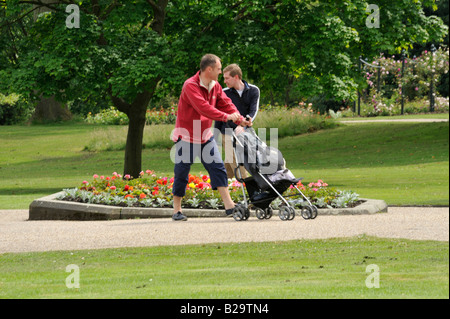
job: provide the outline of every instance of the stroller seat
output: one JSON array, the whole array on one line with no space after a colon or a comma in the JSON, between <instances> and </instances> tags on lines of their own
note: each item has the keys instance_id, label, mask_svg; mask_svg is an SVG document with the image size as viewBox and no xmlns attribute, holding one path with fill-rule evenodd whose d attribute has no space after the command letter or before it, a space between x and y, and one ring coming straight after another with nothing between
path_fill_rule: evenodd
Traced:
<instances>
[{"instance_id":1,"label":"stroller seat","mask_svg":"<svg viewBox=\"0 0 450 319\"><path fill-rule=\"evenodd\" d=\"M262 185L256 180L262 178L257 175L251 176L243 180L244 183L251 202L254 206L262 209L266 209L271 203L275 199L281 194L285 192L291 185L295 185L304 178L285 179L281 179L271 182L267 179L270 182Z\"/></svg>"}]
</instances>

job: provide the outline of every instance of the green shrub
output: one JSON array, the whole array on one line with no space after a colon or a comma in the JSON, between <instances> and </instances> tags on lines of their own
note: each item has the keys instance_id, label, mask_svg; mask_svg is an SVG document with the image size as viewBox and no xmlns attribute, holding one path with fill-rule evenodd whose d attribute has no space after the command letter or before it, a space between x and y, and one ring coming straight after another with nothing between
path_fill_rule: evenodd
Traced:
<instances>
[{"instance_id":1,"label":"green shrub","mask_svg":"<svg viewBox=\"0 0 450 319\"><path fill-rule=\"evenodd\" d=\"M91 112L88 113L86 120L87 123L92 124L119 125L127 125L128 123L128 118L126 114L119 111L115 108L111 106L110 108L103 110L100 112L94 115L93 116Z\"/></svg>"},{"instance_id":2,"label":"green shrub","mask_svg":"<svg viewBox=\"0 0 450 319\"><path fill-rule=\"evenodd\" d=\"M270 128L278 128L278 137L281 138L289 136L293 136L323 129L331 128L336 126L336 122L331 117L318 114L313 110L311 106L306 107L308 108L292 108L290 109L282 107L278 108L273 108L269 111L261 110L258 114L254 124L255 131L262 127L267 129L266 133L268 139L270 136Z\"/></svg>"},{"instance_id":3,"label":"green shrub","mask_svg":"<svg viewBox=\"0 0 450 319\"><path fill-rule=\"evenodd\" d=\"M28 119L31 114L32 110L27 102L19 95L14 93L7 96L0 93L0 125L10 125L20 123Z\"/></svg>"},{"instance_id":4,"label":"green shrub","mask_svg":"<svg viewBox=\"0 0 450 319\"><path fill-rule=\"evenodd\" d=\"M93 115L89 112L86 118L86 122L92 124L120 125L128 125L129 120L126 114L119 111L114 107L111 106L107 109L103 110L97 114ZM165 109L162 108L158 110L157 109L147 110L145 117L146 117L146 125L159 124L175 124L176 118L176 109L173 105L171 108Z\"/></svg>"},{"instance_id":5,"label":"green shrub","mask_svg":"<svg viewBox=\"0 0 450 319\"><path fill-rule=\"evenodd\" d=\"M274 128L278 129L278 138L297 135L322 129L331 128L337 126L336 121L329 116L322 115L315 113L311 107L305 108L295 108L289 109L284 107L274 106L260 108L254 126L255 129L266 128L266 133L267 141L269 141L271 132L270 128ZM144 130L144 135L143 148L170 148L173 144L170 137L176 118L176 108L170 110L158 111L147 111L147 124ZM121 150L125 149L127 132L126 127L118 129L111 127L107 127L104 129L97 129L92 135L91 140L85 145L85 150L94 152L97 151L104 151ZM116 125L120 124L124 125L128 123L126 115L111 108L93 116L91 115L86 119L90 123Z\"/></svg>"}]
</instances>

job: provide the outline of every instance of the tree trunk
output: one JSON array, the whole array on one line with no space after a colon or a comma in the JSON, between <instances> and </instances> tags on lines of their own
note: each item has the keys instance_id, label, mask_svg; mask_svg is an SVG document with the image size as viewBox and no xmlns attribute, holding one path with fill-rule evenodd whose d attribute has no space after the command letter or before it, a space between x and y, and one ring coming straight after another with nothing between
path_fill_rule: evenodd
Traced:
<instances>
[{"instance_id":1,"label":"tree trunk","mask_svg":"<svg viewBox=\"0 0 450 319\"><path fill-rule=\"evenodd\" d=\"M127 114L129 121L127 139L125 152L124 171L123 176L129 175L133 178L138 178L140 173L142 170L142 154L143 138L146 119L145 118L147 107L155 91L159 78L150 83L147 90L137 95L134 101L130 104L118 97L111 96L114 105L118 110Z\"/></svg>"},{"instance_id":2,"label":"tree trunk","mask_svg":"<svg viewBox=\"0 0 450 319\"><path fill-rule=\"evenodd\" d=\"M127 114L129 121L128 133L125 152L124 171L123 176L129 175L133 178L138 178L142 168L142 153L143 139L145 124L145 116L148 105L156 89L156 87L161 78L158 75L156 78L142 87L145 88L143 92L138 94L134 101L130 104L121 98L113 96L110 89L109 93L115 107L119 110ZM146 0L152 8L154 15L153 21L148 26L163 37L166 8L168 4L168 0Z\"/></svg>"},{"instance_id":3,"label":"tree trunk","mask_svg":"<svg viewBox=\"0 0 450 319\"><path fill-rule=\"evenodd\" d=\"M43 122L65 121L71 119L72 115L70 111L66 105L56 101L54 97L44 98L41 94L40 100L35 107L35 110L32 116L32 121ZM33 7L34 11L32 16L35 22L41 13L54 11L44 5L46 4L51 5L56 2L53 0L42 0L43 6L34 4Z\"/></svg>"},{"instance_id":4,"label":"tree trunk","mask_svg":"<svg viewBox=\"0 0 450 319\"><path fill-rule=\"evenodd\" d=\"M124 176L128 174L133 178L138 178L140 173L142 169L142 157L143 139L145 124L145 116L146 108L142 111L132 113L128 115L129 121L127 139L125 152L124 171Z\"/></svg>"},{"instance_id":5,"label":"tree trunk","mask_svg":"<svg viewBox=\"0 0 450 319\"><path fill-rule=\"evenodd\" d=\"M49 121L64 121L69 120L73 117L67 106L55 100L54 97L45 98L41 96L39 101L35 107L35 110L32 116L32 121L44 122Z\"/></svg>"}]
</instances>

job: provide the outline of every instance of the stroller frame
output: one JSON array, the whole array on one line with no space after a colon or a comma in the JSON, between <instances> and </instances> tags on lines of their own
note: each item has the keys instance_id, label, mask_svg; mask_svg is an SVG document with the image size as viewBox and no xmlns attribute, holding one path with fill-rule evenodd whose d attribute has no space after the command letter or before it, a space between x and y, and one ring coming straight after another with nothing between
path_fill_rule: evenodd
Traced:
<instances>
[{"instance_id":1,"label":"stroller frame","mask_svg":"<svg viewBox=\"0 0 450 319\"><path fill-rule=\"evenodd\" d=\"M294 219L296 214L295 208L287 201L285 197L291 197L300 195L309 204L301 208L301 216L305 219L314 219L317 217L318 211L317 207L305 196L297 186L297 184L302 178L290 181L286 180L282 181L282 184L292 186L297 190L298 194L286 196L281 195L287 188L280 192L274 184L258 171L257 173L262 180L269 186L271 191L277 196L273 198L265 198L258 200L250 200L252 205L256 206L256 217L261 220L271 218L273 214L273 210L270 205L276 198L280 198L284 205L280 206L278 215L281 220L285 221ZM237 166L234 171L235 179L240 182L243 196L244 205L237 205L233 213L233 218L237 221L247 220L250 215L250 205L245 192L245 188L244 184L252 181L253 177L243 179L241 174L240 167L244 167L244 163L240 163L236 153L236 143L238 143L243 149L244 147L237 137L233 130L232 136L234 156ZM258 204L266 204L270 201L266 208L258 207ZM255 134L253 135L262 143L261 139Z\"/></svg>"}]
</instances>

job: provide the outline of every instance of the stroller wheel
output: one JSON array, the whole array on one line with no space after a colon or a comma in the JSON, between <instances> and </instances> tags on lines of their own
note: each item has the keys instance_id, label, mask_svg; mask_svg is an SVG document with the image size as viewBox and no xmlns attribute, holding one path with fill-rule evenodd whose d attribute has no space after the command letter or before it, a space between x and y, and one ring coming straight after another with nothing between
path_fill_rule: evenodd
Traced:
<instances>
[{"instance_id":1,"label":"stroller wheel","mask_svg":"<svg viewBox=\"0 0 450 319\"><path fill-rule=\"evenodd\" d=\"M301 212L301 216L305 219L311 219L313 214L313 210L311 206L306 206L302 208Z\"/></svg>"},{"instance_id":2,"label":"stroller wheel","mask_svg":"<svg viewBox=\"0 0 450 319\"><path fill-rule=\"evenodd\" d=\"M279 208L279 218L284 221L289 220L291 214L290 207L284 206L283 206Z\"/></svg>"},{"instance_id":3,"label":"stroller wheel","mask_svg":"<svg viewBox=\"0 0 450 319\"><path fill-rule=\"evenodd\" d=\"M289 220L293 220L295 218L296 212L294 207L289 207L290 211L290 213Z\"/></svg>"},{"instance_id":4,"label":"stroller wheel","mask_svg":"<svg viewBox=\"0 0 450 319\"><path fill-rule=\"evenodd\" d=\"M269 207L265 209L265 219L270 219L273 215L273 211L272 207L269 206Z\"/></svg>"},{"instance_id":5,"label":"stroller wheel","mask_svg":"<svg viewBox=\"0 0 450 319\"><path fill-rule=\"evenodd\" d=\"M262 220L266 218L266 211L260 208L257 208L255 213L257 218L260 220Z\"/></svg>"},{"instance_id":6,"label":"stroller wheel","mask_svg":"<svg viewBox=\"0 0 450 319\"><path fill-rule=\"evenodd\" d=\"M244 208L243 210L244 210L243 220L248 220L249 216L250 218L250 213L249 209Z\"/></svg>"},{"instance_id":7,"label":"stroller wheel","mask_svg":"<svg viewBox=\"0 0 450 319\"><path fill-rule=\"evenodd\" d=\"M233 217L236 221L240 221L248 219L248 215L246 219L246 215L245 208L238 206L236 206L233 212Z\"/></svg>"},{"instance_id":8,"label":"stroller wheel","mask_svg":"<svg viewBox=\"0 0 450 319\"><path fill-rule=\"evenodd\" d=\"M312 211L311 219L315 219L317 217L318 213L318 209L317 207L313 205L312 207L311 205Z\"/></svg>"}]
</instances>

